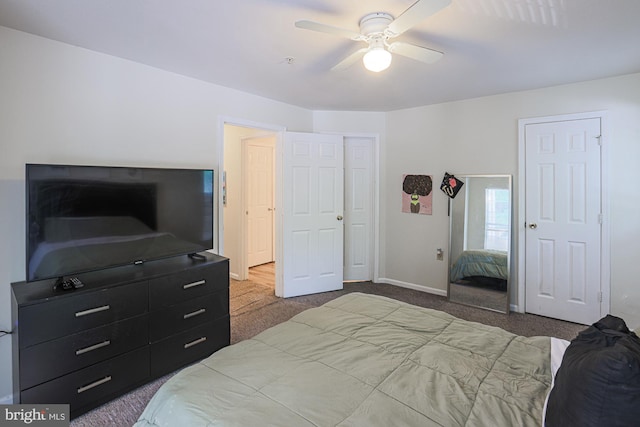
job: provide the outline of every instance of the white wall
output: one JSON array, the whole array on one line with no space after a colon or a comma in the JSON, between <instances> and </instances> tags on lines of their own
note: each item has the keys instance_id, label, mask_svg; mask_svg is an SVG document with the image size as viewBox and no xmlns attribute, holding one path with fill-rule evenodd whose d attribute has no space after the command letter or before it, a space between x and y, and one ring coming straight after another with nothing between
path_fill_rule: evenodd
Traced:
<instances>
[{"instance_id":1,"label":"white wall","mask_svg":"<svg viewBox=\"0 0 640 427\"><path fill-rule=\"evenodd\" d=\"M213 168L219 178L218 145L220 116L236 117L262 123L268 123L302 131L312 131L313 114L307 110L185 77L128 61L0 27L0 237L0 329L10 329L10 283L24 280L25 247L24 236L24 163L61 163L138 166ZM0 403L6 403L11 391L11 337L0 337Z\"/></svg>"},{"instance_id":2,"label":"white wall","mask_svg":"<svg viewBox=\"0 0 640 427\"><path fill-rule=\"evenodd\" d=\"M640 252L640 186L640 130L640 73L624 76L556 87L494 96L391 112L387 116L386 150L381 154L386 172L386 198L381 201L386 212L386 221L381 227L386 230L386 276L428 288L446 289L447 263L435 260L435 248L448 246L447 197L438 189L434 195L432 216L402 214L400 206L400 193L402 174L409 173L433 174L438 187L445 171L462 174L505 173L514 175L514 201L518 201L518 119L572 113L607 110L609 120L606 124L608 133L609 171L610 214L608 219L611 235L611 313L624 318L632 328L640 327L640 288L637 284L637 256ZM512 303L517 302L517 294L512 292ZM517 206L514 218L518 218Z\"/></svg>"}]
</instances>

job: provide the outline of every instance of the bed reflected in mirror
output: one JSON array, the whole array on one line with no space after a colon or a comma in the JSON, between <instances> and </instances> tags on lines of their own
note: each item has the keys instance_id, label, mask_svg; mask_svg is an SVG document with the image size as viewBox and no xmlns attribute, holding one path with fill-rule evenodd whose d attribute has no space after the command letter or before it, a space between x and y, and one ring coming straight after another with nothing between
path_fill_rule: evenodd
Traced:
<instances>
[{"instance_id":1,"label":"bed reflected in mirror","mask_svg":"<svg viewBox=\"0 0 640 427\"><path fill-rule=\"evenodd\" d=\"M455 175L464 184L455 197L449 200L450 224L449 267L449 277L448 296L450 301L505 313L509 313L509 292L512 200L510 175Z\"/></svg>"}]
</instances>

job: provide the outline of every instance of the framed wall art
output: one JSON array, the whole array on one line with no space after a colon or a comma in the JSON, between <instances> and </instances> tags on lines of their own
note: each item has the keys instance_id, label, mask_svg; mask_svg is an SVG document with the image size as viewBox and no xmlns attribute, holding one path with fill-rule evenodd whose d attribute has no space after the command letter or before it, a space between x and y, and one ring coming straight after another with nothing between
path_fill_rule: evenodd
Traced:
<instances>
[{"instance_id":1,"label":"framed wall art","mask_svg":"<svg viewBox=\"0 0 640 427\"><path fill-rule=\"evenodd\" d=\"M402 212L428 215L432 215L432 193L433 183L432 176L428 175L417 175L403 174L402 197Z\"/></svg>"}]
</instances>

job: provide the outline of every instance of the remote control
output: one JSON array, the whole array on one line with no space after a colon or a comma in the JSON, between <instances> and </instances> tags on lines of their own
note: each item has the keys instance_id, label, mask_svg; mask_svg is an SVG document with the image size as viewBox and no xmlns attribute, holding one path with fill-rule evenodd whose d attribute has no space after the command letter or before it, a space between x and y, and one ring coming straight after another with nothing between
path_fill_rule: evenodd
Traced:
<instances>
[{"instance_id":1,"label":"remote control","mask_svg":"<svg viewBox=\"0 0 640 427\"><path fill-rule=\"evenodd\" d=\"M73 287L72 283L68 280L64 280L60 282L53 288L60 288L63 290L68 290L73 288Z\"/></svg>"},{"instance_id":2,"label":"remote control","mask_svg":"<svg viewBox=\"0 0 640 427\"><path fill-rule=\"evenodd\" d=\"M75 288L80 288L84 286L84 285L77 277L73 277L69 279L74 289Z\"/></svg>"},{"instance_id":3,"label":"remote control","mask_svg":"<svg viewBox=\"0 0 640 427\"><path fill-rule=\"evenodd\" d=\"M54 285L54 289L68 290L80 288L84 286L84 285L79 279L75 277L64 279L61 276Z\"/></svg>"}]
</instances>

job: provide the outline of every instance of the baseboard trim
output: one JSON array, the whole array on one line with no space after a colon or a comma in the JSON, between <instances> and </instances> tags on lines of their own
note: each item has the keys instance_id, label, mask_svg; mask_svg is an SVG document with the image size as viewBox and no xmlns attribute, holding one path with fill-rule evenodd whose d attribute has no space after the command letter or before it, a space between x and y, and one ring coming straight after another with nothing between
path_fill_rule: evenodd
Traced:
<instances>
[{"instance_id":1,"label":"baseboard trim","mask_svg":"<svg viewBox=\"0 0 640 427\"><path fill-rule=\"evenodd\" d=\"M447 291L445 290L415 284L386 278L379 278L377 283L385 283L400 287L407 288L424 292L441 296L447 297ZM517 313L523 313L525 312L520 310L520 306L517 304L510 304L510 311Z\"/></svg>"},{"instance_id":2,"label":"baseboard trim","mask_svg":"<svg viewBox=\"0 0 640 427\"><path fill-rule=\"evenodd\" d=\"M9 405L14 403L13 394L9 394L11 395L7 395L1 398L0 399L0 405Z\"/></svg>"},{"instance_id":3,"label":"baseboard trim","mask_svg":"<svg viewBox=\"0 0 640 427\"><path fill-rule=\"evenodd\" d=\"M239 280L239 275L235 273L231 273L231 271L229 275L230 278L235 280Z\"/></svg>"},{"instance_id":4,"label":"baseboard trim","mask_svg":"<svg viewBox=\"0 0 640 427\"><path fill-rule=\"evenodd\" d=\"M424 292L441 296L447 296L447 291L445 290L439 289L411 283L385 278L380 278L377 280L381 283L385 283L400 287L411 289Z\"/></svg>"}]
</instances>

